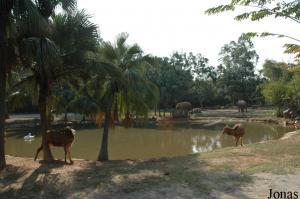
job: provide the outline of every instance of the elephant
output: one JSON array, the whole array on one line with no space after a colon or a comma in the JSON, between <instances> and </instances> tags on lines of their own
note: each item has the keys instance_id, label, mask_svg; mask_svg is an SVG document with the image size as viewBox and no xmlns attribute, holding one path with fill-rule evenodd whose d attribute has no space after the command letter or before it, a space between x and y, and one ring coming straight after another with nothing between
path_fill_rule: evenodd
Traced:
<instances>
[{"instance_id":1,"label":"elephant","mask_svg":"<svg viewBox=\"0 0 300 199\"><path fill-rule=\"evenodd\" d=\"M243 100L238 100L237 104L238 108L239 113L240 112L244 112L245 109L247 113L247 102Z\"/></svg>"},{"instance_id":2,"label":"elephant","mask_svg":"<svg viewBox=\"0 0 300 199\"><path fill-rule=\"evenodd\" d=\"M192 106L190 102L181 102L176 104L176 108L177 112L179 112L183 113L186 117L188 116L188 112L192 109Z\"/></svg>"}]
</instances>

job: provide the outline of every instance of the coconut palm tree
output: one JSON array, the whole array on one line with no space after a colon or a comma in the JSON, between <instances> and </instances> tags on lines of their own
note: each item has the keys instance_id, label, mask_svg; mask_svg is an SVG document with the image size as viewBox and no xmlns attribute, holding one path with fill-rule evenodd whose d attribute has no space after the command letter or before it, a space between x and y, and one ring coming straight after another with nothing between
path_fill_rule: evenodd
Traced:
<instances>
[{"instance_id":1,"label":"coconut palm tree","mask_svg":"<svg viewBox=\"0 0 300 199\"><path fill-rule=\"evenodd\" d=\"M102 87L102 104L105 105L105 117L103 133L102 142L98 157L99 162L108 160L108 134L111 115L113 110L118 110L119 114L125 113L126 118L128 119L130 112L134 110L140 113L145 113L149 106L148 107L149 102L157 100L157 91L156 87L144 78L144 68L150 65L143 55L143 51L137 44L129 45L126 42L128 38L128 33L121 33L117 38L115 43L107 42L102 42L100 53L100 59L102 64L105 65L110 66L116 70L118 75L112 76L108 74Z\"/></svg>"},{"instance_id":2,"label":"coconut palm tree","mask_svg":"<svg viewBox=\"0 0 300 199\"><path fill-rule=\"evenodd\" d=\"M17 51L18 43L23 35L22 34L24 30L30 29L30 27L35 27L37 30L41 22L39 13L35 4L30 0L0 0L0 171L5 167L4 136L5 118L6 105L5 100L7 82L7 76L11 68L17 64L18 60L18 55Z\"/></svg>"},{"instance_id":3,"label":"coconut palm tree","mask_svg":"<svg viewBox=\"0 0 300 199\"><path fill-rule=\"evenodd\" d=\"M23 85L28 79L28 82L33 81L35 82L38 94L38 103L41 121L41 130L43 134L43 138L46 136L46 131L49 126L49 118L50 112L49 107L52 96L52 91L56 83L60 81L66 81L68 78L77 74L76 72L83 70L85 66L93 62L93 51L97 49L98 39L97 26L89 21L90 16L83 11L78 11L71 14L60 14L52 17L51 30L49 37L32 37L24 39L22 48L23 56L23 61L31 71L31 75L24 79ZM44 160L48 161L52 161L53 157L46 141L46 139L43 139L43 145Z\"/></svg>"}]
</instances>

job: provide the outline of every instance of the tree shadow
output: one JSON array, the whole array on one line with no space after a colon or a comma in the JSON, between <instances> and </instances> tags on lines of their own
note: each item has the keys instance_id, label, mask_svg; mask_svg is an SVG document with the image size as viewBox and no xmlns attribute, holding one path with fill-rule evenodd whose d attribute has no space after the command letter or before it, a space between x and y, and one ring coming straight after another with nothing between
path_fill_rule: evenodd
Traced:
<instances>
[{"instance_id":1,"label":"tree shadow","mask_svg":"<svg viewBox=\"0 0 300 199\"><path fill-rule=\"evenodd\" d=\"M74 198L164 198L218 198L222 195L227 195L232 197L249 199L249 197L243 193L242 187L254 181L251 176L230 170L226 171L210 169L208 164L204 161L200 160L194 155L189 156L168 159L154 159L146 161L113 161L101 164L93 162L89 163L85 168L75 173L72 186L76 191L72 193Z\"/></svg>"},{"instance_id":2,"label":"tree shadow","mask_svg":"<svg viewBox=\"0 0 300 199\"><path fill-rule=\"evenodd\" d=\"M10 177L10 179L4 183L0 180L0 186L7 186L21 178L25 178L19 189L12 187L3 192L0 191L0 198L102 198L173 198L219 198L224 195L234 198L249 198L243 191L243 186L253 183L253 177L233 170L229 168L220 169L216 169L212 167L198 155L188 155L182 157L153 159L145 161L139 160L119 160L105 162L83 161L75 161L75 165L60 169L66 165L63 161L56 161L53 163L40 162L40 166L31 173L27 172L27 176L21 172ZM12 170L17 171L18 167Z\"/></svg>"},{"instance_id":3,"label":"tree shadow","mask_svg":"<svg viewBox=\"0 0 300 199\"><path fill-rule=\"evenodd\" d=\"M19 167L11 165L7 165L5 169L3 170L1 174L2 174L0 178L0 184L4 187L5 187L16 181L22 177L26 174L26 171Z\"/></svg>"},{"instance_id":4,"label":"tree shadow","mask_svg":"<svg viewBox=\"0 0 300 199\"><path fill-rule=\"evenodd\" d=\"M62 196L63 190L59 180L61 179L59 174L56 174L51 172L53 169L62 167L66 164L64 162L59 160L54 160L56 161L50 163L48 162L40 161L40 166L36 169L27 177L25 179L20 188L16 189L15 187L8 188L5 192L0 193L0 198L2 198L1 195L5 198L53 198ZM8 183L3 185L8 187L12 183L18 180L16 177L13 181L7 181ZM25 170L22 174L23 178L26 172Z\"/></svg>"}]
</instances>

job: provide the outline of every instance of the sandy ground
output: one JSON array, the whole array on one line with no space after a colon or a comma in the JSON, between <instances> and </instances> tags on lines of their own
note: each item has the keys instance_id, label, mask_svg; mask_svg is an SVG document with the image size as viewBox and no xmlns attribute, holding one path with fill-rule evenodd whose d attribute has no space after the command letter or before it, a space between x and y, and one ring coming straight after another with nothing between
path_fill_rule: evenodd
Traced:
<instances>
[{"instance_id":1,"label":"sandy ground","mask_svg":"<svg viewBox=\"0 0 300 199\"><path fill-rule=\"evenodd\" d=\"M104 163L77 159L73 165L67 164L60 160L50 164L39 161L34 162L32 158L26 158L7 156L8 168L0 173L0 198L99 198L108 199L117 198L132 199L136 198L155 199L205 198L238 199L267 198L270 189L281 191L296 191L300 193L300 131L288 134L285 139L250 145L243 147L230 147L203 154L197 154L172 158L165 158L146 160L139 160L109 161Z\"/></svg>"},{"instance_id":2,"label":"sandy ground","mask_svg":"<svg viewBox=\"0 0 300 199\"><path fill-rule=\"evenodd\" d=\"M137 163L128 161L120 164L127 167L127 173L126 168L116 169L114 165L111 172L107 170L111 165L117 163L97 163L89 161L77 160L74 165L66 165L61 162L44 165L39 162L35 162L31 159L27 159L8 156L8 162L10 165L6 171L15 180L3 182L1 178L0 183L2 190L0 193L0 198L94 198L109 199L116 198L133 199L137 198L152 199L210 198L233 199L254 199L267 198L270 189L281 191L300 191L300 170L298 169L291 174L280 175L269 173L259 173L249 176L247 176L239 172L230 171L224 172L217 171L211 172L203 172L209 168L204 169L197 180L201 182L199 187L199 182L195 182L195 186L191 186L189 183L179 179L175 182L167 179L174 174L152 168L144 169L132 170L132 167L139 167L138 164L144 164L144 162ZM147 162L146 164L154 164L156 162ZM94 174L96 169L99 173ZM155 178L157 185L153 184L155 182ZM167 181L163 183L160 181Z\"/></svg>"}]
</instances>

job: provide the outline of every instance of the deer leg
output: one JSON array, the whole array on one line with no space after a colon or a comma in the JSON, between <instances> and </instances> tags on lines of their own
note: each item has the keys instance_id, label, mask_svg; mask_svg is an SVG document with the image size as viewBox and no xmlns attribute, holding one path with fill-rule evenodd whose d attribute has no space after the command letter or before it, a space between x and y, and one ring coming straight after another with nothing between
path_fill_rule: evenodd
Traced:
<instances>
[{"instance_id":1,"label":"deer leg","mask_svg":"<svg viewBox=\"0 0 300 199\"><path fill-rule=\"evenodd\" d=\"M67 157L67 150L66 146L64 146L65 158L65 163L67 163L66 159Z\"/></svg>"},{"instance_id":2,"label":"deer leg","mask_svg":"<svg viewBox=\"0 0 300 199\"><path fill-rule=\"evenodd\" d=\"M70 146L69 145L67 149L68 151L69 159L71 164L73 164L73 162L71 158L70 150Z\"/></svg>"},{"instance_id":3,"label":"deer leg","mask_svg":"<svg viewBox=\"0 0 300 199\"><path fill-rule=\"evenodd\" d=\"M35 162L37 158L39 153L43 148L42 144L37 150L34 160Z\"/></svg>"},{"instance_id":4,"label":"deer leg","mask_svg":"<svg viewBox=\"0 0 300 199\"><path fill-rule=\"evenodd\" d=\"M239 137L236 137L236 147L238 145Z\"/></svg>"},{"instance_id":5,"label":"deer leg","mask_svg":"<svg viewBox=\"0 0 300 199\"><path fill-rule=\"evenodd\" d=\"M241 146L243 146L243 137L241 137Z\"/></svg>"}]
</instances>

